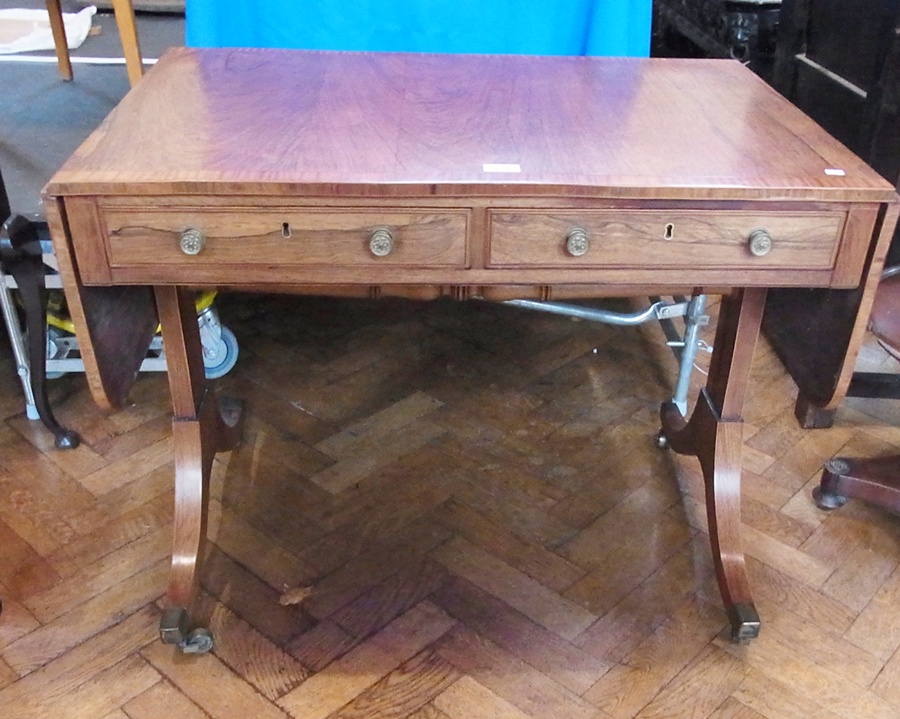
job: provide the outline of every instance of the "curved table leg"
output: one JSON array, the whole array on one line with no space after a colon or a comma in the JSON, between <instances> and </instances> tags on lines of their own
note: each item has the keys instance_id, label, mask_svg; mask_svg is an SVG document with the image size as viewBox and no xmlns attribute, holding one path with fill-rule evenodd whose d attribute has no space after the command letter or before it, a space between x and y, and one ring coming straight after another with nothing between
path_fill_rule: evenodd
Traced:
<instances>
[{"instance_id":1,"label":"curved table leg","mask_svg":"<svg viewBox=\"0 0 900 719\"><path fill-rule=\"evenodd\" d=\"M38 233L33 223L18 214L3 225L9 234L10 250L4 250L2 260L4 268L15 279L24 308L28 338L27 347L29 384L39 416L45 427L55 436L55 446L59 449L72 449L79 446L80 438L77 433L62 426L56 419L49 402L46 383L47 333L47 300L45 286L45 270Z\"/></svg>"},{"instance_id":2,"label":"curved table leg","mask_svg":"<svg viewBox=\"0 0 900 719\"><path fill-rule=\"evenodd\" d=\"M708 382L690 419L686 422L674 402L663 403L661 410L662 433L668 446L678 453L698 456L703 474L710 539L719 587L732 628L732 638L739 643L759 636L760 621L752 598L741 540L740 487L743 438L741 413L753 352L758 335L766 291L754 289L737 292L723 299Z\"/></svg>"},{"instance_id":3,"label":"curved table leg","mask_svg":"<svg viewBox=\"0 0 900 719\"><path fill-rule=\"evenodd\" d=\"M193 300L177 288L157 288L155 292L163 334L174 410L173 433L175 456L175 509L172 566L166 594L166 607L160 625L160 636L165 643L178 644L187 653L205 652L212 648L212 636L204 629L192 629L191 616L199 584L199 574L206 533L209 482L214 453L232 448L240 438L242 414L240 403L225 399L218 401L206 385L196 313Z\"/></svg>"}]
</instances>

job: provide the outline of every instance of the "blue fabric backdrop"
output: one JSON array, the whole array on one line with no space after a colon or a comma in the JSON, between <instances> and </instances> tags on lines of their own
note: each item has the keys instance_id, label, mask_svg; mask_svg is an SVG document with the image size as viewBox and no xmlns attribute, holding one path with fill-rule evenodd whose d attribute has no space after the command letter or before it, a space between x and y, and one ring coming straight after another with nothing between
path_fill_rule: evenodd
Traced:
<instances>
[{"instance_id":1,"label":"blue fabric backdrop","mask_svg":"<svg viewBox=\"0 0 900 719\"><path fill-rule=\"evenodd\" d=\"M188 46L203 47L237 46L345 50L366 50L428 52L646 56L649 52L651 13L651 0L231 0L186 0L186 39Z\"/></svg>"}]
</instances>

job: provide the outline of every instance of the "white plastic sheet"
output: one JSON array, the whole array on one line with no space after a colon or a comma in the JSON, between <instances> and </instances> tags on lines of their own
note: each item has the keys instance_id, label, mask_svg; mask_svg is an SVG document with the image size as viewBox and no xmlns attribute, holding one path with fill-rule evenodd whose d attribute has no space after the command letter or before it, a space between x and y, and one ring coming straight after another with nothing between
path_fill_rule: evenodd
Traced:
<instances>
[{"instance_id":1,"label":"white plastic sheet","mask_svg":"<svg viewBox=\"0 0 900 719\"><path fill-rule=\"evenodd\" d=\"M41 50L53 50L55 47L50 26L49 15L46 10L26 9L0 9L0 54L11 54ZM69 50L77 48L84 42L91 28L92 19L98 9L94 6L89 6L76 13L62 13Z\"/></svg>"}]
</instances>

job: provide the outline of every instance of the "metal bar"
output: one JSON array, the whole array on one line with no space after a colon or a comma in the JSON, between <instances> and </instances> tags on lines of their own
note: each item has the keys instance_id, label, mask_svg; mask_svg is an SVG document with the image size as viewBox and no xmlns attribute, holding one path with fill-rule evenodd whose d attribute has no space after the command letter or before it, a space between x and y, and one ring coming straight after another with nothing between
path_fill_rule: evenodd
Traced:
<instances>
[{"instance_id":1,"label":"metal bar","mask_svg":"<svg viewBox=\"0 0 900 719\"><path fill-rule=\"evenodd\" d=\"M683 416L687 416L687 398L689 386L699 344L699 328L708 322L708 318L705 314L707 295L700 294L692 297L688 304L688 310L685 317L685 333L679 361L679 371L674 394L673 401L681 412Z\"/></svg>"},{"instance_id":2,"label":"metal bar","mask_svg":"<svg viewBox=\"0 0 900 719\"><path fill-rule=\"evenodd\" d=\"M622 313L606 310L553 302L544 302L520 299L521 300L508 300L503 303L528 309L553 313L608 324L623 326L636 326L659 317L661 312L668 313L673 306L661 301L655 302L644 311L633 313ZM677 310L668 315L678 314Z\"/></svg>"},{"instance_id":3,"label":"metal bar","mask_svg":"<svg viewBox=\"0 0 900 719\"><path fill-rule=\"evenodd\" d=\"M12 279L0 271L0 303L17 366L17 374L19 375L26 401L26 414L29 420L38 420L39 416L31 386L29 365L23 339L23 331L11 297L8 279Z\"/></svg>"},{"instance_id":4,"label":"metal bar","mask_svg":"<svg viewBox=\"0 0 900 719\"><path fill-rule=\"evenodd\" d=\"M709 322L705 312L707 295L694 295L688 300L680 296L674 297L676 303L667 303L659 297L650 297L652 304L645 310L634 313L623 313L562 303L527 300L507 300L505 304L619 326L636 326L653 319L658 320L679 365L678 375L674 392L673 401L683 414L687 416L687 397L692 373L699 345L699 328ZM676 316L685 316L685 328L683 337L678 333L671 318Z\"/></svg>"}]
</instances>

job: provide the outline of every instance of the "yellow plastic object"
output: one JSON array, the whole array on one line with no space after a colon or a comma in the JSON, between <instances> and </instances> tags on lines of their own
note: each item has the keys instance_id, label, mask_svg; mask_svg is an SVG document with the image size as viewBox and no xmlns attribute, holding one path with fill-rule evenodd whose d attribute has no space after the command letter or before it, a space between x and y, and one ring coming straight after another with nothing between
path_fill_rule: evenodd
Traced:
<instances>
[{"instance_id":1,"label":"yellow plastic object","mask_svg":"<svg viewBox=\"0 0 900 719\"><path fill-rule=\"evenodd\" d=\"M64 295L60 292L51 292L48 302L47 313L47 324L70 334L75 334L75 327L65 310L65 304ZM209 308L214 302L217 295L217 290L204 290L198 297L195 305L198 314ZM156 332L160 332L162 328L158 326Z\"/></svg>"}]
</instances>

